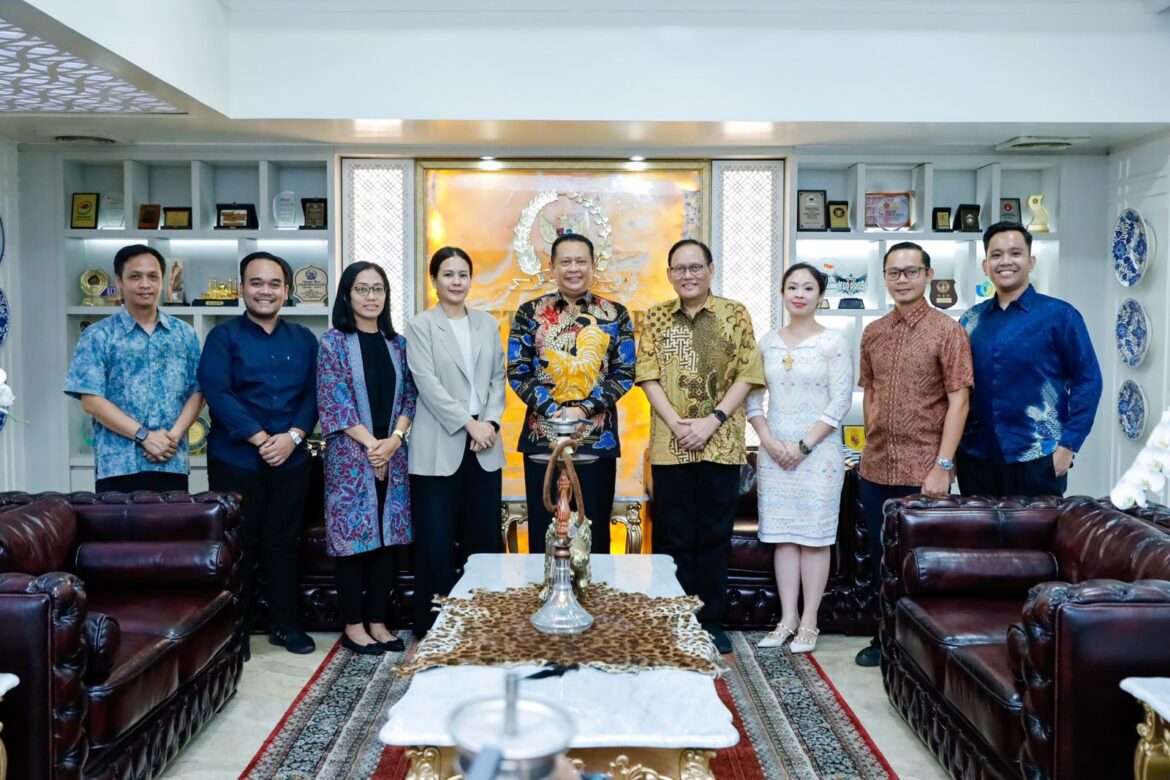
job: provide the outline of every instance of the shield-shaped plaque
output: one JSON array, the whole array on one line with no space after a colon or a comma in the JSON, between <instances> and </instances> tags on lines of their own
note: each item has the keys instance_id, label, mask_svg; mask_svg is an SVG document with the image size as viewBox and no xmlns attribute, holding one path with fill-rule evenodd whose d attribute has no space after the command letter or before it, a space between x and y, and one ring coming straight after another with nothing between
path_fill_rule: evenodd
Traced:
<instances>
[{"instance_id":1,"label":"shield-shaped plaque","mask_svg":"<svg viewBox=\"0 0 1170 780\"><path fill-rule=\"evenodd\" d=\"M936 279L931 282L930 301L934 306L940 309L946 309L954 306L957 302L957 297L955 284L954 280L948 279Z\"/></svg>"}]
</instances>

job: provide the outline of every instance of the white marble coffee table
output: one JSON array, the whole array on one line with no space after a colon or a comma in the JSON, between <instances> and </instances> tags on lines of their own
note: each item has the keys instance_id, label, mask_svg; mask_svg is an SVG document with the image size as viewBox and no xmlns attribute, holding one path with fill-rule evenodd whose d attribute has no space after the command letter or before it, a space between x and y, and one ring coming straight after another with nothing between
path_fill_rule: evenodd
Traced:
<instances>
[{"instance_id":1,"label":"white marble coffee table","mask_svg":"<svg viewBox=\"0 0 1170 780\"><path fill-rule=\"evenodd\" d=\"M691 671L661 670L614 674L588 668L568 672L562 676L521 682L521 696L552 702L572 714L577 730L570 756L581 759L593 771L612 771L614 761L623 767L643 766L667 777L708 778L707 762L715 749L731 747L739 741L730 711L719 700L712 677ZM436 668L417 673L403 698L392 708L379 736L384 744L406 746L413 763L409 778L431 776L446 778L456 773L447 722L453 710L465 701L486 696L503 696L505 670L497 667L462 666ZM675 578L672 558L662 555L593 555L592 578L620 590L664 597L685 595ZM467 597L474 588L500 590L540 581L543 575L543 556L533 555L473 555L452 592L453 597ZM514 667L523 676L539 670L537 665Z\"/></svg>"}]
</instances>

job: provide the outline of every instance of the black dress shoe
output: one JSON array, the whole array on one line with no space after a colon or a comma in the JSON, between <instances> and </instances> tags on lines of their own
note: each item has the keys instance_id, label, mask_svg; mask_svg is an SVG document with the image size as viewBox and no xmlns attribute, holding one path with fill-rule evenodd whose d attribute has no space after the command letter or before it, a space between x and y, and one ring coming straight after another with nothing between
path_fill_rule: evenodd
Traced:
<instances>
[{"instance_id":1,"label":"black dress shoe","mask_svg":"<svg viewBox=\"0 0 1170 780\"><path fill-rule=\"evenodd\" d=\"M859 651L855 657L855 663L860 666L865 667L875 667L879 666L881 658L881 649L877 638L875 637L868 646Z\"/></svg>"},{"instance_id":2,"label":"black dress shoe","mask_svg":"<svg viewBox=\"0 0 1170 780\"><path fill-rule=\"evenodd\" d=\"M727 654L732 652L732 646L730 638L722 628L717 625L703 625L703 628L710 634L716 648L720 654Z\"/></svg>"},{"instance_id":3,"label":"black dress shoe","mask_svg":"<svg viewBox=\"0 0 1170 780\"><path fill-rule=\"evenodd\" d=\"M341 637L340 644L343 648L347 649L355 653L365 655L381 655L387 650L382 644L375 641L371 644L365 645L361 645L352 640L349 636L343 633Z\"/></svg>"},{"instance_id":4,"label":"black dress shoe","mask_svg":"<svg viewBox=\"0 0 1170 780\"><path fill-rule=\"evenodd\" d=\"M405 642L399 637L395 636L392 640L379 643L385 651L394 652L405 651Z\"/></svg>"},{"instance_id":5,"label":"black dress shoe","mask_svg":"<svg viewBox=\"0 0 1170 780\"><path fill-rule=\"evenodd\" d=\"M292 625L284 624L278 624L271 627L269 635L269 642L274 645L285 647L288 651L297 654L307 654L315 651L315 642L307 633Z\"/></svg>"}]
</instances>

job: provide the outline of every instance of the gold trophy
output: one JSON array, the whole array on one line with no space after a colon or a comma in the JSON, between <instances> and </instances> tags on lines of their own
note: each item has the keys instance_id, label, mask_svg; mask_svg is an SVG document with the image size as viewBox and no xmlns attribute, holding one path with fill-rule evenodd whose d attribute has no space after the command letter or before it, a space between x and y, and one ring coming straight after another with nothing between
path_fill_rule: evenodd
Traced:
<instances>
[{"instance_id":1,"label":"gold trophy","mask_svg":"<svg viewBox=\"0 0 1170 780\"><path fill-rule=\"evenodd\" d=\"M84 295L81 305L90 306L117 305L117 297L106 295L110 282L108 274L103 270L96 268L91 268L84 271L80 277L80 287Z\"/></svg>"},{"instance_id":2,"label":"gold trophy","mask_svg":"<svg viewBox=\"0 0 1170 780\"><path fill-rule=\"evenodd\" d=\"M1046 233L1051 231L1048 222L1049 218L1049 214L1046 208L1043 204L1043 194L1039 193L1028 196L1027 203L1032 214L1032 219L1027 228L1031 233Z\"/></svg>"},{"instance_id":3,"label":"gold trophy","mask_svg":"<svg viewBox=\"0 0 1170 780\"><path fill-rule=\"evenodd\" d=\"M207 288L203 295L191 303L196 306L221 307L238 305L238 285L234 276L230 276L225 280L213 276L208 279Z\"/></svg>"}]
</instances>

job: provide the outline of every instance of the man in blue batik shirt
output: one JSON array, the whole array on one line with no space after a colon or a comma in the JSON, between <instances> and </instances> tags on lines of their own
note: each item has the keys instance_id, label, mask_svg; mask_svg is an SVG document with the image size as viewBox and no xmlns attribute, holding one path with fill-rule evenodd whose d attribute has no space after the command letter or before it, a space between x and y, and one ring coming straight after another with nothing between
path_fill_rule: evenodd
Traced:
<instances>
[{"instance_id":1,"label":"man in blue batik shirt","mask_svg":"<svg viewBox=\"0 0 1170 780\"><path fill-rule=\"evenodd\" d=\"M271 642L299 655L314 650L314 640L297 625L296 561L301 518L310 480L311 459L303 442L317 423L316 388L317 339L307 328L279 317L290 290L293 274L286 260L266 252L253 252L240 262L241 294L246 312L214 327L207 336L198 375L213 419L208 439L208 477L212 490L239 492L243 497L246 612L246 631L252 626L259 589L254 570L258 561L267 600Z\"/></svg>"},{"instance_id":2,"label":"man in blue batik shirt","mask_svg":"<svg viewBox=\"0 0 1170 780\"><path fill-rule=\"evenodd\" d=\"M957 477L962 495L1063 495L1067 487L1067 473L1090 431L1102 391L1101 371L1082 316L1067 302L1035 292L1028 279L1037 259L1031 253L1032 235L1018 223L999 222L987 228L982 239L986 255L981 267L996 289L996 296L969 309L960 320L969 336L974 363L975 382L965 429L957 456Z\"/></svg>"},{"instance_id":3,"label":"man in blue batik shirt","mask_svg":"<svg viewBox=\"0 0 1170 780\"><path fill-rule=\"evenodd\" d=\"M93 417L96 491L188 490L189 465L187 431L204 404L196 376L200 353L198 339L191 326L159 310L158 304L165 277L165 261L159 250L141 244L124 247L115 256L114 269L118 290L125 304L120 310L87 328L80 336L66 379L64 392L81 400L83 411Z\"/></svg>"}]
</instances>

